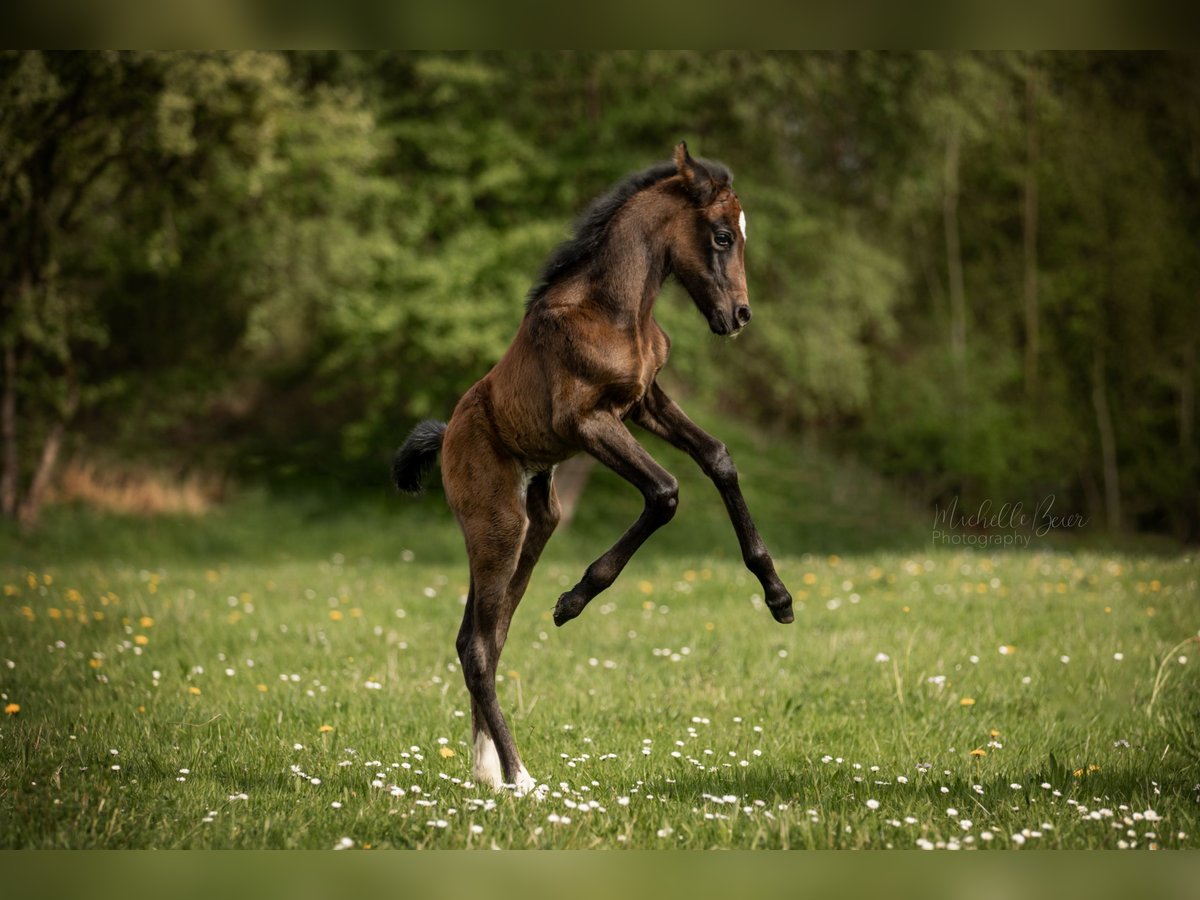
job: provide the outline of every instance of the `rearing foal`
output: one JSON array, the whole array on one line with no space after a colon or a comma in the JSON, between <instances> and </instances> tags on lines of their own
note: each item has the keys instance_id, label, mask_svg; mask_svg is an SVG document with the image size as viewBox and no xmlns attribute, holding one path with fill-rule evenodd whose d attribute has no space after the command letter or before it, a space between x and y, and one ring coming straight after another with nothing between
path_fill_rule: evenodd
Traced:
<instances>
[{"instance_id":1,"label":"rearing foal","mask_svg":"<svg viewBox=\"0 0 1200 900\"><path fill-rule=\"evenodd\" d=\"M555 465L580 451L589 453L640 490L646 503L640 516L612 547L589 566L578 584L558 598L553 620L559 626L579 615L594 597L611 585L643 542L676 514L677 482L635 439L623 422L629 419L688 453L717 486L736 531L745 563L761 582L768 607L779 623L793 622L792 598L779 578L740 493L736 469L724 445L694 424L660 387L655 378L668 357L669 339L651 314L664 279L675 274L717 335L736 335L751 319L744 267L746 220L724 165L692 158L681 141L672 161L631 176L593 203L578 224L576 236L554 251L530 297L514 342L496 366L461 398L448 424L426 421L416 427L396 456L392 470L397 487L415 493L440 448L444 491L465 536L471 583L456 646L472 701L473 775L478 782L526 793L537 786L523 764L498 702L494 678L512 617L561 512L553 484Z\"/></svg>"}]
</instances>

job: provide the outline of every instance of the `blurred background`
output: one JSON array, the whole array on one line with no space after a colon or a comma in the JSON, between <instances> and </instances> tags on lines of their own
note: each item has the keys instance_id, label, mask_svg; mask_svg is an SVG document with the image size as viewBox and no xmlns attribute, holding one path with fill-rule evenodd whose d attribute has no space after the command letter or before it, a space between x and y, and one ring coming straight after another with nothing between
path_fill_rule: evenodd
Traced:
<instances>
[{"instance_id":1,"label":"blurred background","mask_svg":"<svg viewBox=\"0 0 1200 900\"><path fill-rule=\"evenodd\" d=\"M386 496L389 455L418 418L448 418L459 395L500 357L516 329L539 266L586 202L624 174L666 159L676 141L730 166L750 223L746 258L756 321L736 343L714 339L679 287L669 286L656 311L675 344L662 380L687 408L747 453L773 454L775 472L801 466L833 482L880 484L916 517L957 499L960 509L1046 499L1108 536L1157 535L1174 542L1200 539L1200 464L1196 432L1200 283L1200 57L1155 53L775 53L697 52L124 53L8 52L0 55L0 332L4 389L0 404L0 503L5 517L35 529L46 507L69 501L135 511L202 512L240 490L337 492L342 497Z\"/></svg>"}]
</instances>

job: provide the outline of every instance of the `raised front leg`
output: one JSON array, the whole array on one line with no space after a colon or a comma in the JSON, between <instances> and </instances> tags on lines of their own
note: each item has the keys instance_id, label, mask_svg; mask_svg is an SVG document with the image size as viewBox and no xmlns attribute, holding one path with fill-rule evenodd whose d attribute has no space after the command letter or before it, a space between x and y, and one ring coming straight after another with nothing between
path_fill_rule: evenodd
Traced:
<instances>
[{"instance_id":1,"label":"raised front leg","mask_svg":"<svg viewBox=\"0 0 1200 900\"><path fill-rule=\"evenodd\" d=\"M792 597L776 573L772 559L756 528L739 487L737 470L724 444L691 421L677 404L667 396L655 381L634 413L633 419L640 425L690 455L716 486L726 507L738 538L744 562L763 587L766 604L777 621L786 624L794 620Z\"/></svg>"},{"instance_id":2,"label":"raised front leg","mask_svg":"<svg viewBox=\"0 0 1200 900\"><path fill-rule=\"evenodd\" d=\"M675 478L655 461L635 439L622 422L614 415L597 413L579 425L578 436L586 451L640 490L645 500L644 509L636 521L609 550L589 566L578 584L559 598L554 611L554 623L559 626L579 615L590 600L611 585L637 550L652 533L672 519L677 505L678 487Z\"/></svg>"}]
</instances>

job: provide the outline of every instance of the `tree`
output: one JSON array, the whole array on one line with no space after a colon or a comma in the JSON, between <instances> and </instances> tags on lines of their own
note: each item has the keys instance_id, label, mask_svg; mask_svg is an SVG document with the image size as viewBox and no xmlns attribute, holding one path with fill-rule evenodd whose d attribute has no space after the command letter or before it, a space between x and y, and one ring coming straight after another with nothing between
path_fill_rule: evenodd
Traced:
<instances>
[{"instance_id":1,"label":"tree","mask_svg":"<svg viewBox=\"0 0 1200 900\"><path fill-rule=\"evenodd\" d=\"M173 199L200 193L199 179L226 165L245 172L257 167L275 106L286 93L282 60L267 54L54 53L10 52L0 55L0 141L6 149L0 164L0 201L10 213L0 225L0 308L5 380L0 406L0 438L3 442L0 510L28 527L36 522L65 434L77 411L103 393L112 375L96 362L113 332L113 322L105 319L105 293L130 272L129 252L143 257L143 268L172 268L179 247L170 245Z\"/></svg>"}]
</instances>

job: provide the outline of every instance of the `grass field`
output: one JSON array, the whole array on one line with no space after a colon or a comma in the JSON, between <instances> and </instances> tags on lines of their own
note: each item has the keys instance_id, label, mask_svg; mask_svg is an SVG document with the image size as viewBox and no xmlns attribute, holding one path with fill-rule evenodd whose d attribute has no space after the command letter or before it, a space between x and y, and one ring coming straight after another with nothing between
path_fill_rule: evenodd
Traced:
<instances>
[{"instance_id":1,"label":"grass field","mask_svg":"<svg viewBox=\"0 0 1200 900\"><path fill-rule=\"evenodd\" d=\"M62 507L35 538L2 535L0 626L0 845L5 847L874 848L1168 848L1200 846L1200 646L1197 560L1185 552L1101 552L1037 542L1026 552L933 550L924 529L868 478L807 463L781 467L780 451L737 446L751 503L798 603L795 625L777 626L760 602L714 494L675 455L656 449L684 483L679 517L579 619L557 630L549 619L554 601L638 508L637 496L598 476L571 531L553 540L513 623L499 693L531 773L549 788L544 801L495 794L469 784L469 704L452 646L467 582L457 532L436 494L418 502L282 500L250 495L203 519L136 520Z\"/></svg>"}]
</instances>

